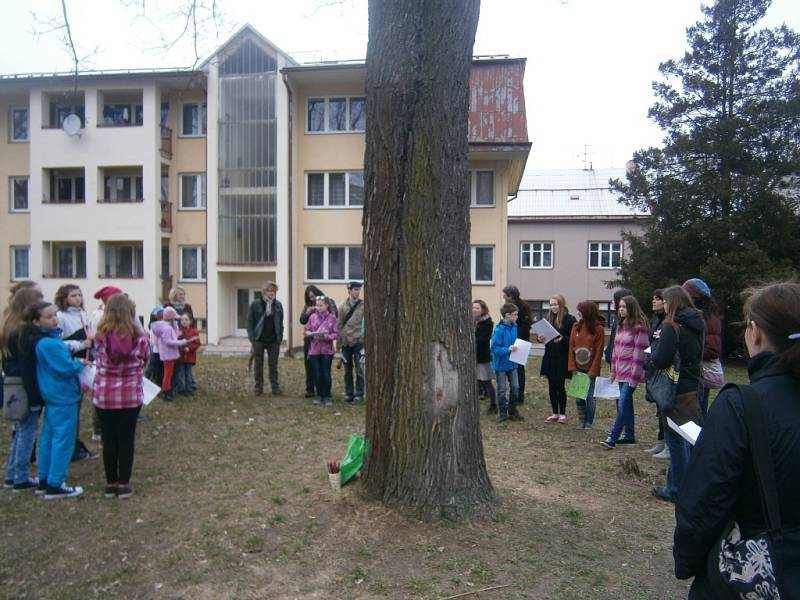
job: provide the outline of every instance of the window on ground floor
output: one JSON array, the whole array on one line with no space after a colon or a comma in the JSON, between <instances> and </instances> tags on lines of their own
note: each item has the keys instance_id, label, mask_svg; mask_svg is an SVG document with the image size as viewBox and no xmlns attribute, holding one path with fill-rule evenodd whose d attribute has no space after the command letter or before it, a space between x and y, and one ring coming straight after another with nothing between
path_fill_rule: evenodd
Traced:
<instances>
[{"instance_id":1,"label":"window on ground floor","mask_svg":"<svg viewBox=\"0 0 800 600\"><path fill-rule=\"evenodd\" d=\"M310 246L305 248L305 281L340 281L359 280L363 279L363 255L361 246Z\"/></svg>"},{"instance_id":2,"label":"window on ground floor","mask_svg":"<svg viewBox=\"0 0 800 600\"><path fill-rule=\"evenodd\" d=\"M11 246L10 250L11 254L11 280L13 281L29 279L30 275L29 265L30 247L28 246Z\"/></svg>"},{"instance_id":3,"label":"window on ground floor","mask_svg":"<svg viewBox=\"0 0 800 600\"><path fill-rule=\"evenodd\" d=\"M180 262L180 272L179 276L181 281L189 281L196 282L205 281L207 276L206 246L179 246Z\"/></svg>"},{"instance_id":4,"label":"window on ground floor","mask_svg":"<svg viewBox=\"0 0 800 600\"><path fill-rule=\"evenodd\" d=\"M471 246L471 279L473 284L490 284L494 282L494 246Z\"/></svg>"}]
</instances>

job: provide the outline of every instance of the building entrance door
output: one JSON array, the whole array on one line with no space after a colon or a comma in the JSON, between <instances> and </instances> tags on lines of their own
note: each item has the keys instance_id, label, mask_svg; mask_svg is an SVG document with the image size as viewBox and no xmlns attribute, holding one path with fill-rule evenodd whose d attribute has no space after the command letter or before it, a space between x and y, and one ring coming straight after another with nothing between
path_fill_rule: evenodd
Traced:
<instances>
[{"instance_id":1,"label":"building entrance door","mask_svg":"<svg viewBox=\"0 0 800 600\"><path fill-rule=\"evenodd\" d=\"M250 304L257 299L261 299L261 291L257 288L236 288L236 300L235 304L236 308L234 333L238 337L247 337L246 320Z\"/></svg>"}]
</instances>

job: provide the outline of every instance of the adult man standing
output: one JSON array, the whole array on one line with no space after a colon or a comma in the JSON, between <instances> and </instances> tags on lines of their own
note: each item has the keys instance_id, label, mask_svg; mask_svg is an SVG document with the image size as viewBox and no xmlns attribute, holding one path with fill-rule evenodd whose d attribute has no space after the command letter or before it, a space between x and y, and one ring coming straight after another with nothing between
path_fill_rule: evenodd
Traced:
<instances>
[{"instance_id":1,"label":"adult man standing","mask_svg":"<svg viewBox=\"0 0 800 600\"><path fill-rule=\"evenodd\" d=\"M362 365L359 359L363 348L363 340L361 332L361 326L364 313L364 304L360 297L362 283L358 281L352 281L347 284L348 297L339 309L338 318L339 342L345 366L344 374L346 401L350 403L362 403L364 392L364 377ZM356 371L355 390L353 382L353 374L354 366Z\"/></svg>"},{"instance_id":2,"label":"adult man standing","mask_svg":"<svg viewBox=\"0 0 800 600\"><path fill-rule=\"evenodd\" d=\"M264 374L264 351L267 350L270 383L273 396L282 394L278 380L278 357L284 329L283 322L284 315L282 305L275 297L279 287L274 282L268 281L262 286L261 298L252 302L249 308L246 325L249 339L252 345L252 350L255 360L254 370L255 384L255 395L263 394Z\"/></svg>"}]
</instances>

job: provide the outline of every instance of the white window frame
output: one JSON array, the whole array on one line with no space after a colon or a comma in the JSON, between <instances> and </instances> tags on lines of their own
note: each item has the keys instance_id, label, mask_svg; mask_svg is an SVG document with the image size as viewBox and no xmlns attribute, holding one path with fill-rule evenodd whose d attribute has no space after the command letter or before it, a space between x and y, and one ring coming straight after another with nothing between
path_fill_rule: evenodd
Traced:
<instances>
[{"instance_id":1,"label":"white window frame","mask_svg":"<svg viewBox=\"0 0 800 600\"><path fill-rule=\"evenodd\" d=\"M20 106L11 106L9 114L9 139L10 143L27 143L30 139L30 112L28 107ZM14 113L18 111L25 111L27 123L27 136L24 138L14 138Z\"/></svg>"},{"instance_id":2,"label":"white window frame","mask_svg":"<svg viewBox=\"0 0 800 600\"><path fill-rule=\"evenodd\" d=\"M620 268L623 255L623 241L589 241L587 247L587 267L592 270L616 270ZM592 246L597 244L598 266L592 266ZM615 245L619 247L619 254L620 264L615 266L612 263L613 254L615 253L614 248ZM600 266L602 263L602 256L605 250L609 255L609 266ZM604 250L603 245L608 245L608 249Z\"/></svg>"},{"instance_id":3,"label":"white window frame","mask_svg":"<svg viewBox=\"0 0 800 600\"><path fill-rule=\"evenodd\" d=\"M10 248L10 254L11 266L10 264L11 281L17 281L30 279L30 246L16 245L12 245ZM24 274L20 274L16 272L16 253L23 250L27 253L27 272Z\"/></svg>"},{"instance_id":4,"label":"white window frame","mask_svg":"<svg viewBox=\"0 0 800 600\"><path fill-rule=\"evenodd\" d=\"M532 240L530 241L521 241L520 246L519 265L520 269L550 270L554 268L555 259L554 252L554 241L546 241ZM533 258L534 254L540 254L540 263L543 263L542 259L545 253L544 245L549 245L549 249L551 260L550 266L533 266ZM523 257L526 252L525 248L526 244L530 247L528 251L531 259L529 266L523 266ZM533 247L536 243L540 245L540 249L537 253Z\"/></svg>"},{"instance_id":5,"label":"white window frame","mask_svg":"<svg viewBox=\"0 0 800 600\"><path fill-rule=\"evenodd\" d=\"M362 100L367 101L365 95L349 95L345 94L339 95L333 94L325 96L310 96L306 98L305 109L305 133L311 135L350 134L357 133L364 134L366 129L352 129L350 120L351 116L351 100ZM332 130L328 129L329 125L330 111L330 99L345 99L346 122L344 130ZM324 129L320 131L314 131L310 130L309 109L311 101L324 101L324 114L323 119Z\"/></svg>"},{"instance_id":6,"label":"white window frame","mask_svg":"<svg viewBox=\"0 0 800 600\"><path fill-rule=\"evenodd\" d=\"M197 283L204 282L207 280L207 247L204 245L180 245L178 248L178 258L179 282ZM197 278L190 278L186 277L183 271L183 254L187 251L194 251L197 255L197 263L199 267ZM206 277L202 276L204 270L202 266L205 264Z\"/></svg>"},{"instance_id":7,"label":"white window frame","mask_svg":"<svg viewBox=\"0 0 800 600\"><path fill-rule=\"evenodd\" d=\"M325 209L355 209L359 210L363 209L363 204L359 205L350 205L350 176L354 173L361 173L363 179L364 174L363 170L350 170L348 171L310 171L305 173L305 208L310 210ZM330 174L345 174L345 205L330 205ZM310 185L309 183L311 175L324 175L324 181L323 185L324 193L324 198L323 205L313 205L309 204L310 196Z\"/></svg>"},{"instance_id":8,"label":"white window frame","mask_svg":"<svg viewBox=\"0 0 800 600\"><path fill-rule=\"evenodd\" d=\"M178 209L184 211L205 211L207 208L207 195L208 191L207 184L207 174L203 172L179 173L179 198ZM196 197L198 206L184 206L183 202L184 196L183 197L184 178L193 178L198 179L199 198Z\"/></svg>"},{"instance_id":9,"label":"white window frame","mask_svg":"<svg viewBox=\"0 0 800 600\"><path fill-rule=\"evenodd\" d=\"M494 285L496 268L496 249L494 245L482 244L470 245L470 273L472 285ZM478 248L483 249L492 249L492 275L491 280L476 280L476 269L477 267L476 256Z\"/></svg>"},{"instance_id":10,"label":"white window frame","mask_svg":"<svg viewBox=\"0 0 800 600\"><path fill-rule=\"evenodd\" d=\"M102 257L103 263L102 268L101 279L144 279L144 265L143 244L109 242L101 242ZM108 260L110 250L112 259L116 258L116 252L123 248L130 248L132 259L132 273L129 275L121 275L116 272L116 260L110 266L110 274L106 274L107 267L109 266ZM137 258L136 257L137 251L142 254L142 273L138 272Z\"/></svg>"},{"instance_id":11,"label":"white window frame","mask_svg":"<svg viewBox=\"0 0 800 600\"><path fill-rule=\"evenodd\" d=\"M181 103L179 137L186 138L201 138L207 136L208 111L207 102L193 101L195 102L185 102ZM201 132L199 133L184 133L184 122L185 106L194 105L200 107L201 113L201 117L199 121ZM205 129L203 132L203 123L205 123ZM204 114L205 119L201 118Z\"/></svg>"},{"instance_id":12,"label":"white window frame","mask_svg":"<svg viewBox=\"0 0 800 600\"><path fill-rule=\"evenodd\" d=\"M362 274L363 272L363 246L355 245L331 245L329 246L315 245L304 246L304 281L310 283L345 283L353 279L350 272L350 252L352 248L362 249ZM344 277L340 279L331 279L329 276L329 252L331 248L345 248L345 270ZM308 251L312 248L323 248L323 279L312 279L308 277Z\"/></svg>"},{"instance_id":13,"label":"white window frame","mask_svg":"<svg viewBox=\"0 0 800 600\"><path fill-rule=\"evenodd\" d=\"M469 169L469 180L470 208L496 208L496 195L495 191L496 179L496 173L494 169L478 169ZM492 173L492 204L477 204L477 173Z\"/></svg>"},{"instance_id":14,"label":"white window frame","mask_svg":"<svg viewBox=\"0 0 800 600\"><path fill-rule=\"evenodd\" d=\"M30 212L30 197L29 188L30 184L28 176L9 176L9 212L14 213L26 213ZM26 189L26 196L25 200L26 204L25 208L15 208L14 204L15 200L14 195L14 183L21 180L28 182Z\"/></svg>"},{"instance_id":15,"label":"white window frame","mask_svg":"<svg viewBox=\"0 0 800 600\"><path fill-rule=\"evenodd\" d=\"M87 194L85 172L83 175L69 175L65 176L59 175L55 176L54 197L49 199L49 204L85 204ZM66 180L70 180L71 189L70 198L67 200L58 200L59 183ZM83 199L77 199L77 179L83 179Z\"/></svg>"}]
</instances>

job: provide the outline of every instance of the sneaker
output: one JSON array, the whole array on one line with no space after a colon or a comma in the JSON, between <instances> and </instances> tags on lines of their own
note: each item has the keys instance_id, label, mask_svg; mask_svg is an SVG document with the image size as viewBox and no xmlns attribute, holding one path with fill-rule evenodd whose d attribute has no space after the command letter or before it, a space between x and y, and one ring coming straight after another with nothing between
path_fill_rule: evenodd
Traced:
<instances>
[{"instance_id":1,"label":"sneaker","mask_svg":"<svg viewBox=\"0 0 800 600\"><path fill-rule=\"evenodd\" d=\"M651 455L656 455L663 451L665 447L665 442L662 440L658 440L656 445L650 448L643 451Z\"/></svg>"},{"instance_id":2,"label":"sneaker","mask_svg":"<svg viewBox=\"0 0 800 600\"><path fill-rule=\"evenodd\" d=\"M47 481L45 480L39 480L37 488L34 493L34 494L38 496L43 495L46 493L47 485Z\"/></svg>"},{"instance_id":3,"label":"sneaker","mask_svg":"<svg viewBox=\"0 0 800 600\"><path fill-rule=\"evenodd\" d=\"M315 392L313 391L306 391L304 397L307 398L314 398L315 396Z\"/></svg>"},{"instance_id":4,"label":"sneaker","mask_svg":"<svg viewBox=\"0 0 800 600\"><path fill-rule=\"evenodd\" d=\"M559 415L557 421L560 424L568 424L568 420L566 416L567 415Z\"/></svg>"},{"instance_id":5,"label":"sneaker","mask_svg":"<svg viewBox=\"0 0 800 600\"><path fill-rule=\"evenodd\" d=\"M62 483L60 487L47 486L45 495L44 496L44 500L53 500L65 498L76 497L83 494L83 488L79 486L71 487L73 486L68 486Z\"/></svg>"},{"instance_id":6,"label":"sneaker","mask_svg":"<svg viewBox=\"0 0 800 600\"><path fill-rule=\"evenodd\" d=\"M496 418L496 422L499 423L506 421L509 419L509 415L504 413L499 413Z\"/></svg>"},{"instance_id":7,"label":"sneaker","mask_svg":"<svg viewBox=\"0 0 800 600\"><path fill-rule=\"evenodd\" d=\"M585 429L586 425L585 421L579 421L578 425L576 428L576 429L581 430Z\"/></svg>"},{"instance_id":8,"label":"sneaker","mask_svg":"<svg viewBox=\"0 0 800 600\"><path fill-rule=\"evenodd\" d=\"M132 486L128 485L120 485L117 489L117 497L121 499L128 498L133 495L133 490Z\"/></svg>"},{"instance_id":9,"label":"sneaker","mask_svg":"<svg viewBox=\"0 0 800 600\"><path fill-rule=\"evenodd\" d=\"M317 405L323 404L322 403L322 399L318 396L313 399L312 404Z\"/></svg>"},{"instance_id":10,"label":"sneaker","mask_svg":"<svg viewBox=\"0 0 800 600\"><path fill-rule=\"evenodd\" d=\"M256 388L254 391L254 395L256 396L260 396L263 395L263 390L261 389Z\"/></svg>"},{"instance_id":11,"label":"sneaker","mask_svg":"<svg viewBox=\"0 0 800 600\"><path fill-rule=\"evenodd\" d=\"M544 422L549 423L555 423L559 421L559 416L556 414L552 414L544 420Z\"/></svg>"},{"instance_id":12,"label":"sneaker","mask_svg":"<svg viewBox=\"0 0 800 600\"><path fill-rule=\"evenodd\" d=\"M161 397L163 401L167 402L171 402L174 401L174 394L172 390L170 390L166 392L163 392ZM260 395L260 392L256 392L256 395Z\"/></svg>"},{"instance_id":13,"label":"sneaker","mask_svg":"<svg viewBox=\"0 0 800 600\"><path fill-rule=\"evenodd\" d=\"M611 438L608 438L600 443L603 447L610 450L614 449L616 444Z\"/></svg>"},{"instance_id":14,"label":"sneaker","mask_svg":"<svg viewBox=\"0 0 800 600\"><path fill-rule=\"evenodd\" d=\"M355 396L353 399L353 404L359 404L363 403L363 397L359 396Z\"/></svg>"},{"instance_id":15,"label":"sneaker","mask_svg":"<svg viewBox=\"0 0 800 600\"><path fill-rule=\"evenodd\" d=\"M284 394L281 388L273 388L271 393L272 393L273 396L283 396Z\"/></svg>"},{"instance_id":16,"label":"sneaker","mask_svg":"<svg viewBox=\"0 0 800 600\"><path fill-rule=\"evenodd\" d=\"M325 407L332 407L333 405L332 399L330 398L325 398L323 402Z\"/></svg>"},{"instance_id":17,"label":"sneaker","mask_svg":"<svg viewBox=\"0 0 800 600\"><path fill-rule=\"evenodd\" d=\"M585 423L584 426L584 430L586 431L590 431L594 428L593 427L592 423Z\"/></svg>"},{"instance_id":18,"label":"sneaker","mask_svg":"<svg viewBox=\"0 0 800 600\"><path fill-rule=\"evenodd\" d=\"M670 452L668 447L665 447L660 453L656 454L653 455L653 458L660 460L670 460Z\"/></svg>"},{"instance_id":19,"label":"sneaker","mask_svg":"<svg viewBox=\"0 0 800 600\"><path fill-rule=\"evenodd\" d=\"M20 483L13 484L13 491L18 492L36 488L38 488L39 481L35 479L28 479L27 481Z\"/></svg>"},{"instance_id":20,"label":"sneaker","mask_svg":"<svg viewBox=\"0 0 800 600\"><path fill-rule=\"evenodd\" d=\"M622 437L618 439L616 443L619 444L635 444L636 442L635 438Z\"/></svg>"},{"instance_id":21,"label":"sneaker","mask_svg":"<svg viewBox=\"0 0 800 600\"><path fill-rule=\"evenodd\" d=\"M92 441L97 442L102 441L102 437L101 433L93 433L92 436Z\"/></svg>"},{"instance_id":22,"label":"sneaker","mask_svg":"<svg viewBox=\"0 0 800 600\"><path fill-rule=\"evenodd\" d=\"M137 417L137 422L141 422L145 420L147 418L142 414L140 413Z\"/></svg>"},{"instance_id":23,"label":"sneaker","mask_svg":"<svg viewBox=\"0 0 800 600\"><path fill-rule=\"evenodd\" d=\"M345 402L349 404L353 404L354 400L354 398L352 397L346 397L345 400Z\"/></svg>"},{"instance_id":24,"label":"sneaker","mask_svg":"<svg viewBox=\"0 0 800 600\"><path fill-rule=\"evenodd\" d=\"M487 415L496 414L498 411L498 407L496 403L490 403L489 407L487 409L486 413Z\"/></svg>"},{"instance_id":25,"label":"sneaker","mask_svg":"<svg viewBox=\"0 0 800 600\"><path fill-rule=\"evenodd\" d=\"M668 492L667 488L663 487L652 487L651 492L652 496L661 500L675 504L675 499L673 495Z\"/></svg>"},{"instance_id":26,"label":"sneaker","mask_svg":"<svg viewBox=\"0 0 800 600\"><path fill-rule=\"evenodd\" d=\"M117 485L106 485L104 489L104 498L115 498L118 493L118 489L119 489Z\"/></svg>"},{"instance_id":27,"label":"sneaker","mask_svg":"<svg viewBox=\"0 0 800 600\"><path fill-rule=\"evenodd\" d=\"M93 453L87 449L82 449L75 453L72 459L72 462L80 462L86 460L90 460L95 459L99 456L95 453Z\"/></svg>"},{"instance_id":28,"label":"sneaker","mask_svg":"<svg viewBox=\"0 0 800 600\"><path fill-rule=\"evenodd\" d=\"M4 489L12 489L14 485L14 483L13 479L5 479L4 482Z\"/></svg>"},{"instance_id":29,"label":"sneaker","mask_svg":"<svg viewBox=\"0 0 800 600\"><path fill-rule=\"evenodd\" d=\"M509 419L513 421L524 421L524 416L516 409L514 409L509 411Z\"/></svg>"}]
</instances>

